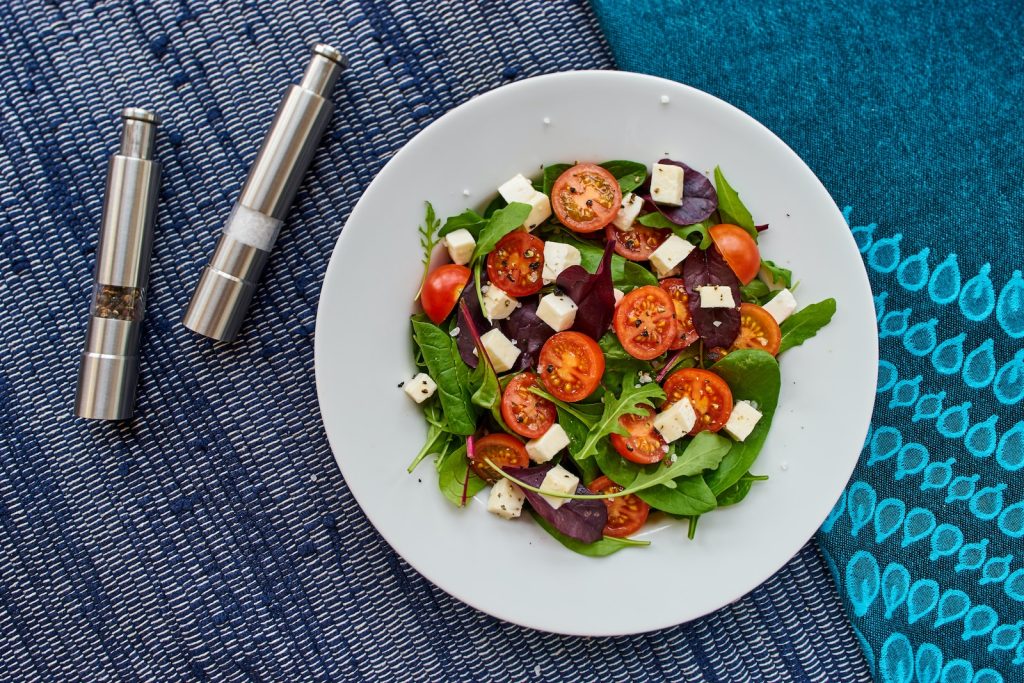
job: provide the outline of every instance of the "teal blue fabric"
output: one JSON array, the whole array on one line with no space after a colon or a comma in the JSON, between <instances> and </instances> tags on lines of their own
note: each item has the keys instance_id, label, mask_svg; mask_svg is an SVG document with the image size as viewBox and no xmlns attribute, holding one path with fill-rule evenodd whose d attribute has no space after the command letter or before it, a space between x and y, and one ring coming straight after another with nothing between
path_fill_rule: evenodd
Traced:
<instances>
[{"instance_id":1,"label":"teal blue fabric","mask_svg":"<svg viewBox=\"0 0 1024 683\"><path fill-rule=\"evenodd\" d=\"M872 425L859 466L818 537L874 676L885 683L992 683L1024 680L1024 420L1024 290L1021 209L1024 204L1024 68L1024 7L1021 3L763 2L634 2L592 1L620 68L668 77L701 88L745 110L773 130L809 163L842 208L860 246L874 290L880 329L879 389Z\"/></svg>"}]
</instances>

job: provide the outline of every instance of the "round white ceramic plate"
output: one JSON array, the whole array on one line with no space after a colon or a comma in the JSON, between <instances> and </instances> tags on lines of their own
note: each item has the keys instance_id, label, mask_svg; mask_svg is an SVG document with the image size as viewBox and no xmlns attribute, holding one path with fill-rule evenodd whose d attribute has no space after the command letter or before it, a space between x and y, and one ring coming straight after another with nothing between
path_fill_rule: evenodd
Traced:
<instances>
[{"instance_id":1,"label":"round white ceramic plate","mask_svg":"<svg viewBox=\"0 0 1024 683\"><path fill-rule=\"evenodd\" d=\"M480 610L516 624L564 634L613 635L647 631L692 620L736 600L767 579L800 549L823 521L850 476L866 434L875 393L877 342L874 311L866 272L844 219L826 190L802 160L770 131L736 108L705 93L671 81L622 72L574 72L529 79L489 92L451 111L414 138L381 171L358 202L341 235L326 274L318 311L315 352L317 388L327 435L346 482L372 523L403 558L443 590ZM781 362L783 383L777 415L754 472L770 475L742 504L702 516L695 540L686 539L686 523L663 519L647 526L641 536L653 544L598 559L580 556L560 546L528 517L508 522L485 512L486 490L462 510L453 506L437 491L435 470L428 458L412 476L405 471L426 435L419 408L396 386L414 372L408 320L421 271L417 229L429 199L442 218L489 202L502 182L518 173L535 175L545 163L585 160L631 159L649 163L663 157L678 159L708 174L719 164L758 222L772 226L760 239L763 256L793 269L800 283L795 296L804 304L835 296L839 311L830 325L805 345L786 353Z\"/></svg>"}]
</instances>

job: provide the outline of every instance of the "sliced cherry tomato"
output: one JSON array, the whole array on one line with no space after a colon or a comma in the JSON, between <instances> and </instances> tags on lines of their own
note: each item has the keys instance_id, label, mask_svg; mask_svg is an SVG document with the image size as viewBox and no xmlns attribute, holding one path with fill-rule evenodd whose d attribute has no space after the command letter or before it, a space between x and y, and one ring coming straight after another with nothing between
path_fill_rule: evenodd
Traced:
<instances>
[{"instance_id":1,"label":"sliced cherry tomato","mask_svg":"<svg viewBox=\"0 0 1024 683\"><path fill-rule=\"evenodd\" d=\"M620 230L612 224L605 226L606 240L615 240L615 252L631 261L643 261L649 259L651 254L667 239L671 232L667 230L646 227L635 223L633 229L626 231Z\"/></svg>"},{"instance_id":2,"label":"sliced cherry tomato","mask_svg":"<svg viewBox=\"0 0 1024 683\"><path fill-rule=\"evenodd\" d=\"M556 334L549 338L540 351L538 364L541 380L548 392L555 397L566 402L574 402L582 400L592 394L599 384L605 368L605 359L602 351L594 340L579 332L566 331Z\"/></svg>"},{"instance_id":3,"label":"sliced cherry tomato","mask_svg":"<svg viewBox=\"0 0 1024 683\"><path fill-rule=\"evenodd\" d=\"M756 349L765 351L773 355L778 353L781 341L781 331L778 324L769 312L760 306L752 303L742 303L740 307L741 324L739 334L733 344L731 350L742 349Z\"/></svg>"},{"instance_id":4,"label":"sliced cherry tomato","mask_svg":"<svg viewBox=\"0 0 1024 683\"><path fill-rule=\"evenodd\" d=\"M515 433L529 439L541 437L557 420L557 410L554 404L546 399L531 392L530 388L538 384L537 374L525 372L514 377L508 384L503 393L501 403L501 414L507 426Z\"/></svg>"},{"instance_id":5,"label":"sliced cherry tomato","mask_svg":"<svg viewBox=\"0 0 1024 683\"><path fill-rule=\"evenodd\" d=\"M610 443L623 458L632 462L640 464L651 464L659 462L665 457L667 444L659 432L655 429L653 421L657 413L651 407L641 406L645 411L643 415L627 414L619 418L619 424L629 432L628 437L613 433L610 437Z\"/></svg>"},{"instance_id":6,"label":"sliced cherry tomato","mask_svg":"<svg viewBox=\"0 0 1024 683\"><path fill-rule=\"evenodd\" d=\"M659 283L662 288L669 293L674 303L678 332L677 339L669 346L670 350L677 350L687 347L699 339L699 335L695 329L688 307L688 297L684 280L680 278L668 278Z\"/></svg>"},{"instance_id":7,"label":"sliced cherry tomato","mask_svg":"<svg viewBox=\"0 0 1024 683\"><path fill-rule=\"evenodd\" d=\"M659 287L647 285L637 288L625 295L615 310L613 320L613 327L620 342L629 354L641 360L650 360L666 352L678 336L675 308L672 298L667 292Z\"/></svg>"},{"instance_id":8,"label":"sliced cherry tomato","mask_svg":"<svg viewBox=\"0 0 1024 683\"><path fill-rule=\"evenodd\" d=\"M650 506L636 495L630 494L613 498L603 499L608 511L607 520L603 530L603 535L620 538L630 536L638 531L648 519ZM587 488L592 492L601 494L616 493L624 489L605 476L601 476L590 483Z\"/></svg>"},{"instance_id":9,"label":"sliced cherry tomato","mask_svg":"<svg viewBox=\"0 0 1024 683\"><path fill-rule=\"evenodd\" d=\"M760 268L760 256L757 244L753 237L742 228L731 224L720 224L710 228L709 233L716 247L733 271L743 284L747 284L757 276Z\"/></svg>"},{"instance_id":10,"label":"sliced cherry tomato","mask_svg":"<svg viewBox=\"0 0 1024 683\"><path fill-rule=\"evenodd\" d=\"M542 240L526 232L516 231L508 234L499 241L487 257L487 271L490 281L511 296L519 297L535 293L543 286L542 275L544 263L544 244Z\"/></svg>"},{"instance_id":11,"label":"sliced cherry tomato","mask_svg":"<svg viewBox=\"0 0 1024 683\"><path fill-rule=\"evenodd\" d=\"M424 283L421 293L420 300L425 313L435 324L440 324L450 315L459 299L462 292L471 275L470 271L466 266L451 264L446 264L435 269L429 273Z\"/></svg>"},{"instance_id":12,"label":"sliced cherry tomato","mask_svg":"<svg viewBox=\"0 0 1024 683\"><path fill-rule=\"evenodd\" d=\"M475 441L475 457L470 464L475 473L490 484L494 484L500 476L485 462L485 458L490 460L499 467L529 467L529 456L522 442L510 435L502 433L489 434Z\"/></svg>"},{"instance_id":13,"label":"sliced cherry tomato","mask_svg":"<svg viewBox=\"0 0 1024 683\"><path fill-rule=\"evenodd\" d=\"M607 170L595 164L585 163L571 167L558 177L552 187L551 196L552 208L558 220L573 231L581 233L595 232L603 228L611 222L621 207L622 195L617 179Z\"/></svg>"},{"instance_id":14,"label":"sliced cherry tomato","mask_svg":"<svg viewBox=\"0 0 1024 683\"><path fill-rule=\"evenodd\" d=\"M663 409L684 397L689 398L697 417L697 421L690 433L695 434L704 430L716 432L722 428L732 412L733 400L730 388L721 377L711 371L695 368L687 368L673 373L663 385L667 397Z\"/></svg>"}]
</instances>

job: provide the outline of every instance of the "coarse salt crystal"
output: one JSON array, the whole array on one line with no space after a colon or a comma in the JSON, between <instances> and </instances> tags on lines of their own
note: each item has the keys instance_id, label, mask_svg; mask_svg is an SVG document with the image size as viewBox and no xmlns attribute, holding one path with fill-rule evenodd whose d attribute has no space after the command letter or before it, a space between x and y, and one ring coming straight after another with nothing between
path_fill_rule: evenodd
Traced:
<instances>
[{"instance_id":1,"label":"coarse salt crystal","mask_svg":"<svg viewBox=\"0 0 1024 683\"><path fill-rule=\"evenodd\" d=\"M458 326L451 328L450 334L452 337L456 337L460 334L461 330Z\"/></svg>"},{"instance_id":2,"label":"coarse salt crystal","mask_svg":"<svg viewBox=\"0 0 1024 683\"><path fill-rule=\"evenodd\" d=\"M668 95L662 95L660 98L660 102L663 104L667 104L671 101Z\"/></svg>"}]
</instances>

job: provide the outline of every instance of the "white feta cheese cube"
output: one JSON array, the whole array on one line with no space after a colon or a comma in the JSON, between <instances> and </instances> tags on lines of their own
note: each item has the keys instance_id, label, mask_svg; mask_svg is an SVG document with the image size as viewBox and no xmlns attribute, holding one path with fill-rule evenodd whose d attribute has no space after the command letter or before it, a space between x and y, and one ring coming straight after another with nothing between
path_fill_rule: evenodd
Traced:
<instances>
[{"instance_id":1,"label":"white feta cheese cube","mask_svg":"<svg viewBox=\"0 0 1024 683\"><path fill-rule=\"evenodd\" d=\"M455 264L464 265L470 261L476 245L476 242L471 233L465 229L459 229L448 234L444 239L445 243L450 257Z\"/></svg>"},{"instance_id":2,"label":"white feta cheese cube","mask_svg":"<svg viewBox=\"0 0 1024 683\"><path fill-rule=\"evenodd\" d=\"M483 294L483 310L485 317L489 320L499 320L507 318L516 309L518 301L514 298L509 296L506 292L495 285L491 284Z\"/></svg>"},{"instance_id":3,"label":"white feta cheese cube","mask_svg":"<svg viewBox=\"0 0 1024 683\"><path fill-rule=\"evenodd\" d=\"M613 224L619 229L625 231L632 230L633 225L639 215L643 205L643 199L632 193L628 193L623 196L620 209L616 216L613 220Z\"/></svg>"},{"instance_id":4,"label":"white feta cheese cube","mask_svg":"<svg viewBox=\"0 0 1024 683\"><path fill-rule=\"evenodd\" d=\"M572 265L581 265L581 253L577 248L571 245L550 241L546 241L544 248L544 264L542 272L542 280L545 285L553 283L561 272Z\"/></svg>"},{"instance_id":5,"label":"white feta cheese cube","mask_svg":"<svg viewBox=\"0 0 1024 683\"><path fill-rule=\"evenodd\" d=\"M506 372L513 367L521 351L496 327L481 336L481 342L497 373Z\"/></svg>"},{"instance_id":6,"label":"white feta cheese cube","mask_svg":"<svg viewBox=\"0 0 1024 683\"><path fill-rule=\"evenodd\" d=\"M578 307L567 295L550 293L540 299L536 314L544 322L557 332L568 330L574 323Z\"/></svg>"},{"instance_id":7,"label":"white feta cheese cube","mask_svg":"<svg viewBox=\"0 0 1024 683\"><path fill-rule=\"evenodd\" d=\"M684 188L684 169L674 165L654 163L652 171L650 191L653 201L661 205L681 206Z\"/></svg>"},{"instance_id":8,"label":"white feta cheese cube","mask_svg":"<svg viewBox=\"0 0 1024 683\"><path fill-rule=\"evenodd\" d=\"M547 463L560 451L569 445L570 441L568 436L561 424L555 423L540 437L531 440L526 443L526 449L530 459L539 464Z\"/></svg>"},{"instance_id":9,"label":"white feta cheese cube","mask_svg":"<svg viewBox=\"0 0 1024 683\"><path fill-rule=\"evenodd\" d=\"M548 471L539 488L542 490L568 494L575 493L580 479L564 468L558 465ZM556 497L541 494L545 501L549 503L553 509L557 509L570 500L569 498Z\"/></svg>"},{"instance_id":10,"label":"white feta cheese cube","mask_svg":"<svg viewBox=\"0 0 1024 683\"><path fill-rule=\"evenodd\" d=\"M782 289L769 301L762 307L769 312L776 321L781 324L785 320L797 309L797 302L790 289Z\"/></svg>"},{"instance_id":11,"label":"white feta cheese cube","mask_svg":"<svg viewBox=\"0 0 1024 683\"><path fill-rule=\"evenodd\" d=\"M531 206L531 211L523 224L528 230L532 230L550 217L552 211L549 198L542 192L536 190L529 179L521 174L517 175L503 184L498 189L499 194L509 203L518 202L527 204Z\"/></svg>"},{"instance_id":12,"label":"white feta cheese cube","mask_svg":"<svg viewBox=\"0 0 1024 683\"><path fill-rule=\"evenodd\" d=\"M506 519L518 518L521 514L525 499L525 495L520 487L507 479L501 478L492 488L488 500L487 511Z\"/></svg>"},{"instance_id":13,"label":"white feta cheese cube","mask_svg":"<svg viewBox=\"0 0 1024 683\"><path fill-rule=\"evenodd\" d=\"M617 306L624 296L625 295L623 291L619 289L615 288L613 291L615 305Z\"/></svg>"},{"instance_id":14,"label":"white feta cheese cube","mask_svg":"<svg viewBox=\"0 0 1024 683\"><path fill-rule=\"evenodd\" d=\"M650 255L650 262L659 277L666 277L670 271L678 265L693 251L694 247L690 242L678 236L673 234Z\"/></svg>"},{"instance_id":15,"label":"white feta cheese cube","mask_svg":"<svg viewBox=\"0 0 1024 683\"><path fill-rule=\"evenodd\" d=\"M736 402L733 407L732 413L723 427L724 431L737 441L744 441L750 434L762 417L762 413L755 408L749 401L742 400Z\"/></svg>"},{"instance_id":16,"label":"white feta cheese cube","mask_svg":"<svg viewBox=\"0 0 1024 683\"><path fill-rule=\"evenodd\" d=\"M695 412L689 399L684 397L674 403L670 407L656 415L653 421L654 426L665 440L670 443L688 434L693 428L697 420Z\"/></svg>"},{"instance_id":17,"label":"white feta cheese cube","mask_svg":"<svg viewBox=\"0 0 1024 683\"><path fill-rule=\"evenodd\" d=\"M730 287L726 286L701 286L696 288L699 294L701 308L735 308L736 306Z\"/></svg>"},{"instance_id":18,"label":"white feta cheese cube","mask_svg":"<svg viewBox=\"0 0 1024 683\"><path fill-rule=\"evenodd\" d=\"M436 392L437 386L433 379L425 373L420 373L403 384L403 389L407 395L417 403L421 403L432 396Z\"/></svg>"}]
</instances>

